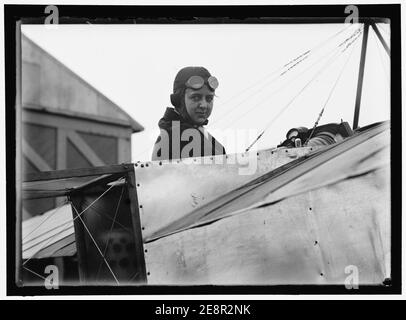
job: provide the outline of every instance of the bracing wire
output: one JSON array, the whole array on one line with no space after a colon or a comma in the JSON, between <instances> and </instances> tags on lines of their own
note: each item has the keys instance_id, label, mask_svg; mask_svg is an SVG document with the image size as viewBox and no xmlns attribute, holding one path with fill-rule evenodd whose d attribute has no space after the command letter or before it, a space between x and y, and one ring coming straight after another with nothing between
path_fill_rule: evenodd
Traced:
<instances>
[{"instance_id":1,"label":"bracing wire","mask_svg":"<svg viewBox=\"0 0 406 320\"><path fill-rule=\"evenodd\" d=\"M47 242L43 242L45 243L34 253L25 261L22 264L23 267L34 257L43 249L51 243L51 241L59 234L52 235L54 236L49 237ZM63 230L60 232L67 230L67 228Z\"/></svg>"},{"instance_id":2,"label":"bracing wire","mask_svg":"<svg viewBox=\"0 0 406 320\"><path fill-rule=\"evenodd\" d=\"M116 185L114 184L113 184L106 190L97 198L79 214L74 218L73 218L72 222L74 221L87 210L95 203L101 198ZM23 266L26 264L34 257L53 240L57 234L56 234L51 237L50 237L48 241L43 244L40 248L25 261L22 265Z\"/></svg>"},{"instance_id":3,"label":"bracing wire","mask_svg":"<svg viewBox=\"0 0 406 320\"><path fill-rule=\"evenodd\" d=\"M47 230L47 232L40 235L31 239L23 244L25 248L25 250L28 250L36 246L38 244L36 243L29 245L27 244L37 239L45 236L45 238L41 241L44 241L48 239L54 235L47 236L46 238L46 235L52 231L59 229L59 234L65 231L70 229L72 227L69 225L71 222L72 221L68 221L56 227Z\"/></svg>"},{"instance_id":4,"label":"bracing wire","mask_svg":"<svg viewBox=\"0 0 406 320\"><path fill-rule=\"evenodd\" d=\"M248 152L257 141L262 137L265 132L273 123L277 118L283 114L296 99L320 74L328 68L324 68L328 65L329 65L329 67L337 61L337 60L333 61L333 60L337 55L341 54L345 51L344 50L342 51L337 53L325 64L318 71L305 85L288 103L288 104L283 107L277 115L268 122L264 129L262 131L252 143L246 148L245 152ZM350 44L352 44L360 37L358 37ZM332 62L332 64L329 63Z\"/></svg>"},{"instance_id":5,"label":"bracing wire","mask_svg":"<svg viewBox=\"0 0 406 320\"><path fill-rule=\"evenodd\" d=\"M128 281L131 282L139 273L139 271L137 271L132 275L130 276Z\"/></svg>"},{"instance_id":6,"label":"bracing wire","mask_svg":"<svg viewBox=\"0 0 406 320\"><path fill-rule=\"evenodd\" d=\"M44 280L46 280L46 278L34 271L24 266L23 268L33 274Z\"/></svg>"},{"instance_id":7,"label":"bracing wire","mask_svg":"<svg viewBox=\"0 0 406 320\"><path fill-rule=\"evenodd\" d=\"M309 136L305 142L304 145L306 145L313 135L316 128L327 106L328 102L329 102L336 87L343 74L344 70L345 70L347 65L350 60L355 49L355 45L354 45L350 53L341 70L334 84L331 89L322 109L315 123Z\"/></svg>"},{"instance_id":8,"label":"bracing wire","mask_svg":"<svg viewBox=\"0 0 406 320\"><path fill-rule=\"evenodd\" d=\"M281 79L282 76L286 74L286 72L291 71L291 69L298 65L296 64L276 77L272 79L273 80L269 82L265 82L265 84L260 87L255 91L251 94L246 97L237 104L231 107L234 111L237 109L247 101L251 99L254 95L263 91L263 89L280 79ZM229 113L229 110L225 110L227 111L215 121L211 125L221 122L221 120L223 120L225 115ZM301 62L309 56L307 56L301 60L300 59Z\"/></svg>"},{"instance_id":9,"label":"bracing wire","mask_svg":"<svg viewBox=\"0 0 406 320\"><path fill-rule=\"evenodd\" d=\"M287 63L268 74L264 77L259 80L252 85L244 89L230 98L219 106L223 106L227 104L244 93L253 88L259 84L273 75L287 67L302 57L306 58L308 57L330 41L349 29L354 25L350 24L329 37L321 42L313 48L292 59ZM255 94L262 91L263 88L272 83L283 75L279 75L278 77L269 81L258 90L246 98L236 106L232 106L233 110L237 107L243 104L246 100L250 98ZM230 114L228 109L221 114L219 116L211 125L219 122L223 119L225 115ZM148 147L141 152L136 154L135 158L139 157L144 154L152 148Z\"/></svg>"},{"instance_id":10,"label":"bracing wire","mask_svg":"<svg viewBox=\"0 0 406 320\"><path fill-rule=\"evenodd\" d=\"M270 76L282 71L283 69L287 67L291 64L295 62L299 59L303 57L307 57L309 54L313 53L321 47L323 46L336 37L340 34L349 29L353 25L350 25L340 30L326 39L320 42L314 47L310 49L296 57L292 59L287 63L282 66L277 68L273 71L254 83L254 84L244 89L231 97L220 105L221 106L225 105L231 101L235 98L241 95L250 89L254 87L259 83L270 77Z\"/></svg>"},{"instance_id":11,"label":"bracing wire","mask_svg":"<svg viewBox=\"0 0 406 320\"><path fill-rule=\"evenodd\" d=\"M374 31L374 38L377 49L380 59L380 60L383 70L384 73L388 83L390 83L389 76L387 73L387 71L384 64L384 59L381 52L382 50L382 46L380 46L378 42L380 40L377 37L376 33Z\"/></svg>"},{"instance_id":12,"label":"bracing wire","mask_svg":"<svg viewBox=\"0 0 406 320\"><path fill-rule=\"evenodd\" d=\"M223 117L229 113L229 109L231 108L234 110L243 104L243 103L262 91L265 87L269 86L275 82L288 72L290 71L300 63L310 56L310 49L304 57L292 66L286 70L282 71L286 66L281 67L270 74L266 78L271 77L269 76L282 72L275 77L274 77L269 80L265 81L265 83L250 94L237 104L233 105L229 108L223 110L222 114L219 115L218 119L214 123L219 122ZM245 89L234 96L235 97L239 97L249 89ZM226 102L216 107L220 108L228 103L234 99L230 99ZM257 86L262 81L258 81L253 85L248 88L251 89Z\"/></svg>"},{"instance_id":13,"label":"bracing wire","mask_svg":"<svg viewBox=\"0 0 406 320\"><path fill-rule=\"evenodd\" d=\"M98 204L94 204L93 206L95 210L95 214L96 214L100 217L108 220L112 222L113 220L113 218L104 212L103 213L102 207L100 208L99 209ZM119 226L124 230L130 233L132 232L132 230L123 225L118 221L116 221L115 224Z\"/></svg>"},{"instance_id":14,"label":"bracing wire","mask_svg":"<svg viewBox=\"0 0 406 320\"><path fill-rule=\"evenodd\" d=\"M384 42L387 44L388 48L385 48L384 44L382 42L382 49L385 49L385 54L388 54L389 58L390 56L390 38L391 38L389 33L379 24L375 24L376 28L381 31L380 34ZM374 32L379 41L381 41L382 40L378 38L378 33L376 32ZM389 39L385 39L383 32L384 33L388 36ZM388 53L386 49L389 49L389 51Z\"/></svg>"},{"instance_id":15,"label":"bracing wire","mask_svg":"<svg viewBox=\"0 0 406 320\"><path fill-rule=\"evenodd\" d=\"M246 115L251 112L259 106L263 104L264 102L269 101L272 97L285 88L297 80L304 74L309 70L333 54L337 53L339 50L338 46L326 54L314 63L301 72L292 79L287 81L281 86L266 96L262 100L258 102L248 109L241 115L237 116L237 118L230 117L224 124L225 125L232 122L234 123L238 121L244 117Z\"/></svg>"},{"instance_id":16,"label":"bracing wire","mask_svg":"<svg viewBox=\"0 0 406 320\"><path fill-rule=\"evenodd\" d=\"M114 273L105 257L101 251L98 245L90 231L87 226L83 220L80 215L78 215L76 216L79 218L83 225L85 229L92 241L99 253L100 254L109 270L117 284L119 285L119 282L115 274ZM73 209L75 210L77 214L78 214L78 212L75 206L72 204Z\"/></svg>"},{"instance_id":17,"label":"bracing wire","mask_svg":"<svg viewBox=\"0 0 406 320\"><path fill-rule=\"evenodd\" d=\"M290 64L294 61L301 57L305 57L302 59L304 59L310 55L311 50L309 50L304 53L298 56L297 58L293 59L288 63L283 66L279 67L256 82L248 87L245 88L237 93L227 100L221 103L218 107L221 107L227 104L243 94L256 86L260 83L272 76L280 72L284 69ZM277 79L282 74L280 74L275 78ZM275 79L274 77L271 81L271 84ZM268 84L268 81L264 82Z\"/></svg>"},{"instance_id":18,"label":"bracing wire","mask_svg":"<svg viewBox=\"0 0 406 320\"><path fill-rule=\"evenodd\" d=\"M217 108L224 106L235 98L240 96L244 93L256 86L263 81L273 75L277 73L281 72L278 76L271 79L265 82L260 88L256 90L247 97L246 97L236 105L230 106L234 110L240 106L244 102L251 98L253 96L262 91L263 88L270 85L295 67L302 62L307 58L314 54L318 49L326 44L343 32L348 30L353 25L350 25L340 30L328 38L322 41L312 49L308 50L297 57L291 60L283 66L278 68L250 86L244 89L238 93L233 96L225 102L220 104ZM214 123L220 122L222 118L229 113L229 108L228 108L218 116L218 119ZM294 65L288 68L286 67L292 64L294 62Z\"/></svg>"},{"instance_id":19,"label":"bracing wire","mask_svg":"<svg viewBox=\"0 0 406 320\"><path fill-rule=\"evenodd\" d=\"M54 211L45 219L37 226L22 238L22 242L30 235L37 230L47 221L52 217L59 211L60 211L62 207L68 203L67 201L59 207L54 209Z\"/></svg>"},{"instance_id":20,"label":"bracing wire","mask_svg":"<svg viewBox=\"0 0 406 320\"><path fill-rule=\"evenodd\" d=\"M233 118L228 118L224 124L224 125L229 123L238 121L241 119L251 111L261 105L287 86L298 79L301 75L305 73L310 69L317 64L321 62L336 51L342 46L349 41L358 33L362 32L360 28L358 28L351 36L347 38L336 47L335 47L331 50L325 54L314 63L301 72L292 79L286 82L281 86L272 92L263 99L257 103L241 115L237 115L237 118L233 120ZM218 123L223 119L218 119L218 120L213 123ZM245 102L246 98L243 102Z\"/></svg>"},{"instance_id":21,"label":"bracing wire","mask_svg":"<svg viewBox=\"0 0 406 320\"><path fill-rule=\"evenodd\" d=\"M122 198L124 191L124 186L122 186L122 188L120 196L118 201L117 204L114 216L113 221L108 232L107 241L105 247L103 251L103 256L105 256L107 252L108 247L110 242L111 233L114 227L118 214L118 210L120 206ZM98 276L100 272L102 264L102 260L99 264L98 270L96 275L96 279L98 279Z\"/></svg>"}]
</instances>

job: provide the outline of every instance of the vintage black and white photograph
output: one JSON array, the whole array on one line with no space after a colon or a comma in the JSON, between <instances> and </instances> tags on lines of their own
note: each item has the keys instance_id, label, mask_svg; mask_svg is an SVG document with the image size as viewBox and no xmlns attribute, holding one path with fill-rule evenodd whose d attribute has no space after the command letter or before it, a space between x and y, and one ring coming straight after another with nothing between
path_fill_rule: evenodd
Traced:
<instances>
[{"instance_id":1,"label":"vintage black and white photograph","mask_svg":"<svg viewBox=\"0 0 406 320\"><path fill-rule=\"evenodd\" d=\"M324 16L307 14L280 14L271 8L261 16L241 19L220 14L213 19L190 9L191 15L174 17L131 16L132 6L127 19L117 20L105 16L74 19L59 5L41 6L42 18L21 19L16 32L16 106L15 115L16 155L15 252L14 282L18 288L44 288L54 292L66 287L150 287L195 288L201 286L220 288L264 286L270 288L337 288L353 292L360 288L384 290L393 286L393 243L402 241L393 237L391 135L393 92L392 44L400 29L387 12L401 12L398 5L377 5L372 8L357 4L340 6Z\"/></svg>"}]
</instances>

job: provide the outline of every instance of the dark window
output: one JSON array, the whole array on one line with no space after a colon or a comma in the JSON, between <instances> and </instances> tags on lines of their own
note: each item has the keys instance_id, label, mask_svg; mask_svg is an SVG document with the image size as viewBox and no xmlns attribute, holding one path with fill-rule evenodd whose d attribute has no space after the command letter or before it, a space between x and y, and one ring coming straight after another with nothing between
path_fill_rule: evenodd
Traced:
<instances>
[{"instance_id":1,"label":"dark window","mask_svg":"<svg viewBox=\"0 0 406 320\"><path fill-rule=\"evenodd\" d=\"M23 123L23 136L25 140L29 145L52 169L56 169L56 129L51 127L32 124L28 123Z\"/></svg>"},{"instance_id":2,"label":"dark window","mask_svg":"<svg viewBox=\"0 0 406 320\"><path fill-rule=\"evenodd\" d=\"M82 132L78 132L83 139L92 149L99 158L107 165L112 164L118 164L118 145L117 138L113 137Z\"/></svg>"},{"instance_id":3,"label":"dark window","mask_svg":"<svg viewBox=\"0 0 406 320\"><path fill-rule=\"evenodd\" d=\"M67 169L77 168L81 168L92 167L91 163L87 160L83 154L74 146L72 142L69 141L69 138L67 141Z\"/></svg>"}]
</instances>

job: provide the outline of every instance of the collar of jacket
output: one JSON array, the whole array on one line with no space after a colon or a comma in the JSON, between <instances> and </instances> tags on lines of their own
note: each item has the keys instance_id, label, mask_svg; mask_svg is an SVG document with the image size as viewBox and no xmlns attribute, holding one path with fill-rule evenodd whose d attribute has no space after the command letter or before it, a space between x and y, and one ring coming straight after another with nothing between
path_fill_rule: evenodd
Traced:
<instances>
[{"instance_id":1,"label":"collar of jacket","mask_svg":"<svg viewBox=\"0 0 406 320\"><path fill-rule=\"evenodd\" d=\"M158 124L159 128L168 130L172 125L172 121L178 121L184 126L192 128L198 128L208 123L208 120L204 121L206 122L201 125L198 125L190 123L185 121L181 115L173 108L167 107L165 112L163 116L159 121Z\"/></svg>"}]
</instances>

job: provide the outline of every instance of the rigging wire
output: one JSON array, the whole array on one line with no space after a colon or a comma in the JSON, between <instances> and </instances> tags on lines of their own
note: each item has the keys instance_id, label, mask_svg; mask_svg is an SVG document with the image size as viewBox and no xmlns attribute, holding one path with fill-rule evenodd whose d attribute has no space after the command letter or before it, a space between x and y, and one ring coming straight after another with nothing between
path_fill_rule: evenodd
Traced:
<instances>
[{"instance_id":1,"label":"rigging wire","mask_svg":"<svg viewBox=\"0 0 406 320\"><path fill-rule=\"evenodd\" d=\"M223 106L227 104L235 98L240 96L244 93L253 88L271 76L282 70L291 64L299 58L303 56L306 57L310 56L320 48L329 42L333 39L337 37L342 33L350 29L354 24L350 24L343 28L328 38L322 41L317 45L311 49L303 53L297 57L292 59L287 63L283 66L276 69L259 80L252 85L244 89L227 100L216 108ZM265 87L281 77L281 74L276 78L266 82L266 85L262 87L258 90L253 93L246 98L236 106L232 106L233 110L234 110L244 102L260 91ZM223 120L224 116L229 115L229 108L221 114L218 117L211 125L219 122ZM141 152L136 154L134 157L137 158L145 154L152 147L148 147Z\"/></svg>"},{"instance_id":2,"label":"rigging wire","mask_svg":"<svg viewBox=\"0 0 406 320\"><path fill-rule=\"evenodd\" d=\"M104 212L103 211L103 207L98 207L98 204L94 204L93 206L94 210L94 213L98 215L100 217L106 219L110 221L113 221L113 218ZM116 221L115 223L121 227L124 230L130 233L133 231L120 223L121 222Z\"/></svg>"},{"instance_id":3,"label":"rigging wire","mask_svg":"<svg viewBox=\"0 0 406 320\"><path fill-rule=\"evenodd\" d=\"M63 232L70 229L71 228L70 226L59 231L61 232L58 233L50 236L50 237L43 239L45 240L43 241L48 240L47 242L43 242L45 243L33 254L21 265L23 266L27 263L43 249L49 244L50 244L53 239L58 235ZM37 245L32 245L31 247L27 248L27 250L36 246Z\"/></svg>"},{"instance_id":4,"label":"rigging wire","mask_svg":"<svg viewBox=\"0 0 406 320\"><path fill-rule=\"evenodd\" d=\"M243 117L256 108L272 97L287 86L298 79L302 75L310 69L325 59L330 55L339 50L340 47L350 40L353 36L357 34L362 33L362 31L359 27L350 37L348 37L336 47L335 47L324 55L311 65L297 75L292 79L288 79L283 85L276 89L270 94L266 96L260 101L250 108L245 112L241 116L237 115L237 118L233 120L233 117L228 117L230 118L225 119L226 121L223 125L233 122L239 121ZM223 119L219 119L213 123L217 123ZM243 102L245 102L246 98Z\"/></svg>"},{"instance_id":5,"label":"rigging wire","mask_svg":"<svg viewBox=\"0 0 406 320\"><path fill-rule=\"evenodd\" d=\"M30 247L28 244L40 238L45 236L46 237L41 240L42 241L49 239L52 235L50 235L48 236L49 233L58 229L61 229L59 233L59 234L65 231L70 229L71 227L69 224L72 222L70 221L66 221L66 222L62 224L47 230L43 233L35 237L34 237L23 243L25 250L28 250L36 246L38 243L31 244Z\"/></svg>"},{"instance_id":6,"label":"rigging wire","mask_svg":"<svg viewBox=\"0 0 406 320\"><path fill-rule=\"evenodd\" d=\"M83 220L80 215L78 215L77 215L82 223L85 229L90 237L92 241L99 253L102 257L109 270L117 284L119 285L119 282L115 274L114 273L105 257L101 251L97 243L93 237L90 231ZM78 214L78 212L76 208L72 202L72 206L76 212Z\"/></svg>"},{"instance_id":7,"label":"rigging wire","mask_svg":"<svg viewBox=\"0 0 406 320\"><path fill-rule=\"evenodd\" d=\"M384 59L381 52L382 50L382 46L379 46L378 39L376 34L374 31L374 38L375 42L378 52L380 59L381 64L383 69L384 75L385 73L385 77L387 80L390 86L390 82L389 75L387 73L386 67L385 67L384 63Z\"/></svg>"},{"instance_id":8,"label":"rigging wire","mask_svg":"<svg viewBox=\"0 0 406 320\"><path fill-rule=\"evenodd\" d=\"M234 110L244 102L259 92L265 87L271 84L289 71L298 64L307 58L311 56L323 46L329 42L343 32L348 30L353 25L349 25L337 32L333 35L326 39L322 41L316 46L295 58L291 60L283 66L276 69L264 77L257 81L252 85L244 89L238 93L233 96L225 102L220 104L217 108L221 107L227 104L235 98L241 95L256 86L263 81L276 73L281 72L277 77L273 78L269 81L266 81L264 85L262 85L260 89L257 90L252 93L236 106L230 106ZM228 114L230 108L227 108L223 113L219 115L219 119L213 123L217 123L224 116ZM281 71L291 64L296 61L301 57L305 57L298 62L293 66L284 71Z\"/></svg>"},{"instance_id":9,"label":"rigging wire","mask_svg":"<svg viewBox=\"0 0 406 320\"><path fill-rule=\"evenodd\" d=\"M62 224L47 230L43 233L38 235L39 236L34 237L23 243L25 246L25 250L29 250L37 245L37 243L35 243L28 247L28 243L40 238L49 233L52 231L65 227L58 232L58 234L59 234L70 229L71 228L70 224L73 222L70 220ZM113 219L107 215L100 214L96 208L94 212L103 218L107 218L108 220L113 221ZM123 230L127 232L132 233L132 231L117 221L115 223L120 226ZM53 237L53 235L49 235L49 236L41 240L44 241ZM95 203L92 207L97 207Z\"/></svg>"},{"instance_id":10,"label":"rigging wire","mask_svg":"<svg viewBox=\"0 0 406 320\"><path fill-rule=\"evenodd\" d=\"M304 56L307 56L326 44L334 38L345 31L347 31L353 25L349 25L327 38L317 44L316 46L309 50L290 60L289 62L282 66L269 73L259 80L257 81L252 85L244 89L227 100L221 104L219 105L222 106L228 103L238 96L239 96L244 93L248 90L254 87L259 83L263 81L272 75L280 71L296 61L300 58Z\"/></svg>"},{"instance_id":11,"label":"rigging wire","mask_svg":"<svg viewBox=\"0 0 406 320\"><path fill-rule=\"evenodd\" d=\"M32 270L24 266L23 268L33 274L39 277L44 280L46 280L46 278Z\"/></svg>"},{"instance_id":12,"label":"rigging wire","mask_svg":"<svg viewBox=\"0 0 406 320\"><path fill-rule=\"evenodd\" d=\"M81 215L87 210L95 203L101 198L116 185L114 184L113 184L106 190L97 198L78 215L72 219L72 223L73 222ZM23 266L27 263L44 248L49 244L50 244L57 234L56 234L49 238L49 241L45 242L41 247L24 262L23 262L22 266Z\"/></svg>"},{"instance_id":13,"label":"rigging wire","mask_svg":"<svg viewBox=\"0 0 406 320\"><path fill-rule=\"evenodd\" d=\"M246 97L236 105L232 105L231 107L226 109L222 109L224 112L220 115L218 120L214 123L218 122L221 118L228 114L230 108L234 110L244 103L246 101L263 90L266 87L270 85L279 79L288 72L290 71L300 63L302 62L311 55L307 53L311 53L309 49L304 57L298 62L292 66L285 70L283 70L285 66L281 67L273 72L271 75L279 73L277 76L265 82L263 85L253 92ZM258 85L258 84L263 81L260 81L251 86L250 89ZM248 90L243 90L243 92L240 92L241 94L237 94L235 97L240 96L242 93L246 92ZM223 103L216 107L220 108L223 107L226 103ZM232 100L231 98L227 103Z\"/></svg>"},{"instance_id":14,"label":"rigging wire","mask_svg":"<svg viewBox=\"0 0 406 320\"><path fill-rule=\"evenodd\" d=\"M275 120L281 116L296 99L320 74L328 68L324 68L338 55L340 55L345 51L341 51L341 52L336 53L327 63L323 65L323 67L319 69L317 73L311 78L309 82L307 82L305 86L290 100L288 104L284 106L276 116L269 122L268 123L258 137L249 145L245 151L246 152L248 152L252 147L263 135L268 128L272 125ZM329 67L337 61L336 59L332 64L329 65ZM352 44L356 41L359 37L358 37Z\"/></svg>"},{"instance_id":15,"label":"rigging wire","mask_svg":"<svg viewBox=\"0 0 406 320\"><path fill-rule=\"evenodd\" d=\"M309 136L305 142L304 145L306 145L313 135L316 128L325 110L327 105L330 100L335 89L350 59L355 49L355 44L352 49L339 74L333 86L330 91L325 103L317 119Z\"/></svg>"},{"instance_id":16,"label":"rigging wire","mask_svg":"<svg viewBox=\"0 0 406 320\"><path fill-rule=\"evenodd\" d=\"M298 65L296 64L290 68L279 75L277 77L273 78L271 82L267 82L259 88L254 92L246 97L238 103L238 104L231 107L234 111L240 107L244 103L249 100L255 95L263 91L264 88L270 85L278 80L289 71L296 66ZM215 121L210 125L216 124L220 122L224 119L224 116L229 114L229 110L227 109L225 113L224 113ZM308 57L307 55L301 62ZM228 118L227 117L226 121L230 119Z\"/></svg>"},{"instance_id":17,"label":"rigging wire","mask_svg":"<svg viewBox=\"0 0 406 320\"><path fill-rule=\"evenodd\" d=\"M124 186L122 186L121 194L120 195L116 208L114 216L113 221L108 232L106 245L103 251L103 255L105 256L107 252L108 247L110 242L111 233L114 227L118 213L118 210L120 206L122 197L124 192ZM96 275L96 279L98 279L98 278L102 264L102 260L99 264L98 270Z\"/></svg>"},{"instance_id":18,"label":"rigging wire","mask_svg":"<svg viewBox=\"0 0 406 320\"><path fill-rule=\"evenodd\" d=\"M137 271L132 275L130 276L128 281L131 282L132 282L132 281L139 273L139 271Z\"/></svg>"},{"instance_id":19,"label":"rigging wire","mask_svg":"<svg viewBox=\"0 0 406 320\"><path fill-rule=\"evenodd\" d=\"M238 115L236 119L233 119L233 117L228 118L226 122L222 125L226 125L230 122L234 123L238 121L244 117L246 115L261 105L265 102L270 100L272 97L292 83L299 79L300 77L313 67L321 62L333 54L335 54L339 51L339 47L336 47L307 68L294 77L294 78L287 81L281 86L266 96L247 110L241 115L239 117Z\"/></svg>"},{"instance_id":20,"label":"rigging wire","mask_svg":"<svg viewBox=\"0 0 406 320\"><path fill-rule=\"evenodd\" d=\"M220 103L218 107L221 107L227 104L243 94L256 86L263 81L271 76L276 74L280 72L285 68L292 62L296 60L296 59L300 57L305 56L303 59L304 59L310 55L308 54L312 51L310 50L309 50L304 53L298 56L297 58L293 59L288 63L283 66L279 67L264 77L257 81L253 84L240 91L224 102ZM271 79L270 82L271 83L280 76L282 75L280 74L275 78ZM268 81L264 82L268 84Z\"/></svg>"},{"instance_id":21,"label":"rigging wire","mask_svg":"<svg viewBox=\"0 0 406 320\"><path fill-rule=\"evenodd\" d=\"M68 202L69 201L65 201L60 207L53 209L55 210L36 227L27 234L22 238L22 242L30 235L37 230L47 221L56 214L56 212L60 211L62 207L66 205Z\"/></svg>"}]
</instances>

